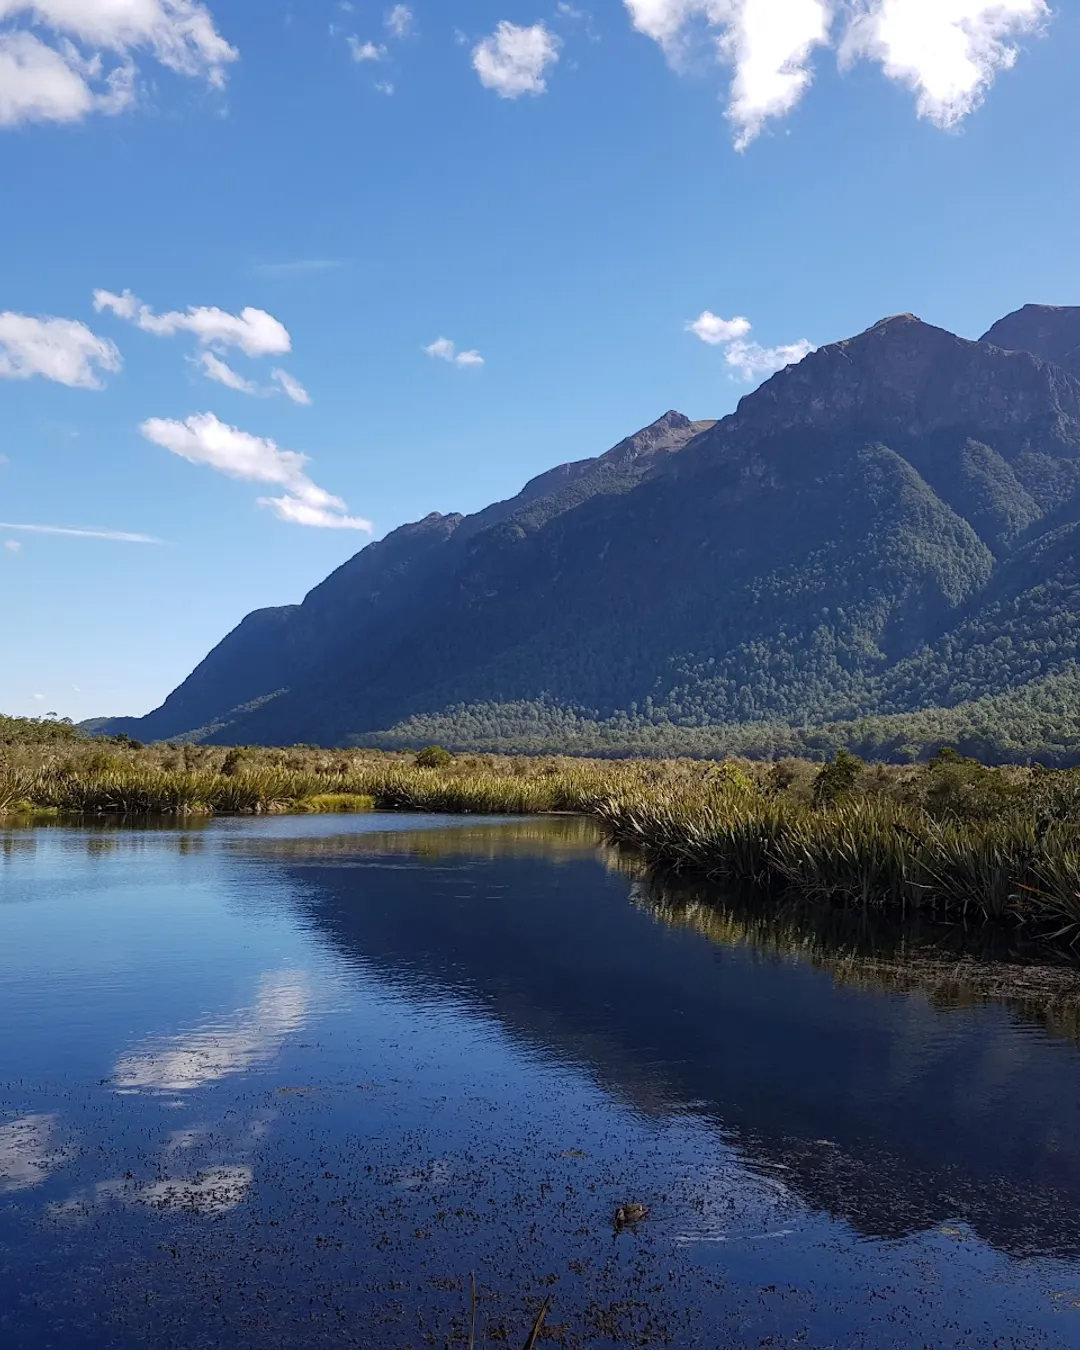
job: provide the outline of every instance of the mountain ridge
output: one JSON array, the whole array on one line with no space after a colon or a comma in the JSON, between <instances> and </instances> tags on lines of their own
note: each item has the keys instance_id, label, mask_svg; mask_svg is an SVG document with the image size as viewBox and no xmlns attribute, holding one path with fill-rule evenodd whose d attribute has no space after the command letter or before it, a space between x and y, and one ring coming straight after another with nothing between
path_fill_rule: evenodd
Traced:
<instances>
[{"instance_id":1,"label":"mountain ridge","mask_svg":"<svg viewBox=\"0 0 1080 1350\"><path fill-rule=\"evenodd\" d=\"M673 410L596 458L568 462L533 478L516 496L469 516L432 514L363 549L294 606L250 614L153 714L108 724L146 740L187 736L220 741L344 744L451 706L534 703L676 727L825 722L951 706L1013 688L1066 666L1080 654L1080 378L1045 355L1068 350L1080 309L1024 309L972 342L908 315L892 316L777 373L719 421L694 422ZM1003 346L1030 334L1038 352Z\"/></svg>"}]
</instances>

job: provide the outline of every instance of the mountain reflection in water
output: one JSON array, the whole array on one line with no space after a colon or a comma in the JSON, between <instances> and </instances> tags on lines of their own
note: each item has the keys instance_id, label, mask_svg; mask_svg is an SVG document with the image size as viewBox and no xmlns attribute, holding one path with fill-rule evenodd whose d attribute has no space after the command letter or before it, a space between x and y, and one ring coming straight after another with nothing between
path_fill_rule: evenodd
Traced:
<instances>
[{"instance_id":1,"label":"mountain reflection in water","mask_svg":"<svg viewBox=\"0 0 1080 1350\"><path fill-rule=\"evenodd\" d=\"M914 948L925 962L941 930L908 933L871 921L747 912L701 890L639 879L627 882L626 867L587 821L533 821L525 829L466 825L429 832L267 842L257 852L297 877L310 919L347 956L376 966L389 980L464 997L496 1015L508 1030L551 1056L583 1062L607 1088L650 1115L691 1112L712 1117L752 1164L780 1168L808 1205L844 1219L865 1236L891 1239L962 1220L1001 1251L1080 1257L1080 1106L1080 1051L1023 1029L1014 1012L1038 1018L1043 1006L1019 1000L1017 1010L987 1002L956 962L952 982L942 986L939 967L904 972L904 954ZM1060 1032L1080 1029L1080 998L1058 997L1047 1014ZM360 903L350 869L371 867ZM538 850L559 866L539 871L530 862Z\"/></svg>"},{"instance_id":2,"label":"mountain reflection in water","mask_svg":"<svg viewBox=\"0 0 1080 1350\"><path fill-rule=\"evenodd\" d=\"M583 819L494 820L376 814L0 831L0 1025L15 1030L0 1041L0 1337L4 1350L193 1350L308 1350L465 1344L469 1272L477 1273L487 1343L521 1344L541 1302L554 1297L550 1332L575 1350L654 1344L718 1347L1069 1346L1080 1339L1080 1061L1075 970L1040 967L987 931L898 930L867 916L749 903L648 877ZM637 1201L651 1210L639 1227L618 1228L615 1208Z\"/></svg>"}]
</instances>

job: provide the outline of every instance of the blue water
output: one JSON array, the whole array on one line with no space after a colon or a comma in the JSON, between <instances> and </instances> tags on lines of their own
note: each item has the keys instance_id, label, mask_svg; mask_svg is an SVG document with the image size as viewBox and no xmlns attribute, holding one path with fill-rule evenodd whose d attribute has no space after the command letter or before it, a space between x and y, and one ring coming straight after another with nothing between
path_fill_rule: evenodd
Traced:
<instances>
[{"instance_id":1,"label":"blue water","mask_svg":"<svg viewBox=\"0 0 1080 1350\"><path fill-rule=\"evenodd\" d=\"M218 821L182 829L54 828L0 832L0 1339L3 1350L343 1346L416 1347L464 1344L470 1272L476 1275L485 1343L523 1346L535 1310L550 1296L549 1330L568 1346L1080 1346L1080 1048L997 1005L937 1008L926 997L839 986L829 971L663 923L585 823L366 816ZM650 1207L637 1229L616 1231L613 1212L628 1201Z\"/></svg>"}]
</instances>

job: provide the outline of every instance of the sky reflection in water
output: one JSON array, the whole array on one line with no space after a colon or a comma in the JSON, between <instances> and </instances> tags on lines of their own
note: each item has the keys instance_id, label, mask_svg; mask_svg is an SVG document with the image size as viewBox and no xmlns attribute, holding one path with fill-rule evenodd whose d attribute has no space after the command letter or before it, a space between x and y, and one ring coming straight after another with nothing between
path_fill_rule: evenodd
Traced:
<instances>
[{"instance_id":1,"label":"sky reflection in water","mask_svg":"<svg viewBox=\"0 0 1080 1350\"><path fill-rule=\"evenodd\" d=\"M583 821L476 822L376 816L212 822L191 830L42 830L0 835L0 1025L10 1029L0 1049L0 1335L11 1350L41 1347L441 1345L463 1325L469 1271L477 1271L487 1335L520 1342L537 1300L551 1295L566 1344L890 1346L1072 1346L1080 1337L1080 1049L1003 1006L936 1007L922 995L838 983L831 973L723 923L680 922L678 905L624 873ZM611 1214L629 1199L650 1205L638 1231L615 1234Z\"/></svg>"}]
</instances>

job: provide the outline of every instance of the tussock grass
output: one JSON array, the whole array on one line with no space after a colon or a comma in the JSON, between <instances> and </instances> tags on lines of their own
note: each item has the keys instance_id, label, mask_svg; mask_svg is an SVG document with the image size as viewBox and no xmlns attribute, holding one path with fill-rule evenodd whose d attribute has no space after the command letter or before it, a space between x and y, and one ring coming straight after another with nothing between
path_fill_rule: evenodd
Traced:
<instances>
[{"instance_id":1,"label":"tussock grass","mask_svg":"<svg viewBox=\"0 0 1080 1350\"><path fill-rule=\"evenodd\" d=\"M1080 942L1080 771L989 769L946 752L926 766L865 766L848 755L823 768L799 762L599 760L333 751L301 747L278 750L62 741L0 746L0 814L26 809L96 816L170 816L371 809L482 815L576 814L596 818L612 841L632 850L653 867L709 878L727 887L798 896L822 905L1029 924L1068 942Z\"/></svg>"}]
</instances>

